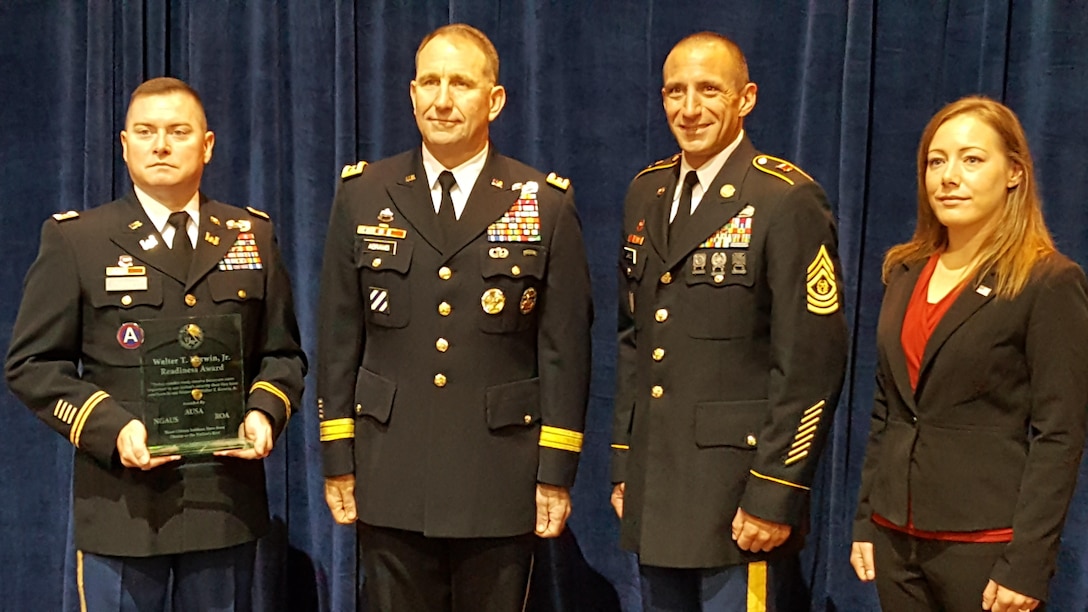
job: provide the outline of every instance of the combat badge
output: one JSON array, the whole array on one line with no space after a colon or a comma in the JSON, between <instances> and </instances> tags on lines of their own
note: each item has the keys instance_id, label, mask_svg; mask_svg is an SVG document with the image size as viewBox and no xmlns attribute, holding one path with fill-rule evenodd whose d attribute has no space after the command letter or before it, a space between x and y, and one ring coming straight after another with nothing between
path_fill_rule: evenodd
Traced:
<instances>
[{"instance_id":1,"label":"combat badge","mask_svg":"<svg viewBox=\"0 0 1088 612\"><path fill-rule=\"evenodd\" d=\"M818 253L807 269L806 287L807 309L816 314L831 314L837 311L839 307L837 286L833 264L825 245L821 245Z\"/></svg>"},{"instance_id":2,"label":"combat badge","mask_svg":"<svg viewBox=\"0 0 1088 612\"><path fill-rule=\"evenodd\" d=\"M391 223L394 219L394 214L390 208L383 208L378 215L378 220L383 223Z\"/></svg>"},{"instance_id":3,"label":"combat badge","mask_svg":"<svg viewBox=\"0 0 1088 612\"><path fill-rule=\"evenodd\" d=\"M532 312L535 306L537 298L537 291L531 287L524 291L521 297L519 308L521 314L526 315Z\"/></svg>"},{"instance_id":4,"label":"combat badge","mask_svg":"<svg viewBox=\"0 0 1088 612\"><path fill-rule=\"evenodd\" d=\"M481 296L481 304L485 313L490 314L497 314L501 312L505 305L505 297L502 291L497 288L490 288Z\"/></svg>"}]
</instances>

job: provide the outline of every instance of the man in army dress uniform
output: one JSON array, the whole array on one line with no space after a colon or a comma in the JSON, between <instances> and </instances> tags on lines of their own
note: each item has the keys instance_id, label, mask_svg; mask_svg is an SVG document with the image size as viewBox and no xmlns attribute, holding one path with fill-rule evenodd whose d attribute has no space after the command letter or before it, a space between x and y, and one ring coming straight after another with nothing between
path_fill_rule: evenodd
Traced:
<instances>
[{"instance_id":1,"label":"man in army dress uniform","mask_svg":"<svg viewBox=\"0 0 1088 612\"><path fill-rule=\"evenodd\" d=\"M211 158L214 140L197 93L180 80L157 77L133 91L120 141L135 189L120 199L87 211L58 214L43 225L39 255L29 271L6 362L8 386L38 417L74 445L73 508L79 594L84 610L155 610L172 598L174 610L250 610L256 541L269 525L263 462L301 397L306 364L300 345L289 280L278 253L268 215L255 209L241 209L208 199L198 190L203 170ZM148 320L240 314L246 406L242 434L253 446L185 460L175 455L151 457L143 414L140 349Z\"/></svg>"},{"instance_id":2,"label":"man in army dress uniform","mask_svg":"<svg viewBox=\"0 0 1088 612\"><path fill-rule=\"evenodd\" d=\"M794 609L782 597L806 528L809 490L843 380L847 346L841 304L835 227L825 193L805 173L788 162L757 152L743 132L743 120L756 103L756 84L749 82L744 56L734 42L711 32L686 37L672 49L664 64L663 106L682 153L652 165L635 177L626 196L618 326L619 358L613 441L613 506L622 519L621 546L638 554L645 610L713 610Z\"/></svg>"},{"instance_id":3,"label":"man in army dress uniform","mask_svg":"<svg viewBox=\"0 0 1088 612\"><path fill-rule=\"evenodd\" d=\"M505 105L505 90L498 83L498 56L487 36L470 26L455 24L440 28L423 39L416 55L416 75L409 90L423 146L370 165L363 162L345 167L331 216L322 277L318 389L327 501L336 521L347 525L357 521L368 603L376 610L522 610L535 538L558 536L570 511L570 493L581 448L590 361L591 297L581 232L568 179L542 173L496 152L488 140L489 126Z\"/></svg>"}]
</instances>

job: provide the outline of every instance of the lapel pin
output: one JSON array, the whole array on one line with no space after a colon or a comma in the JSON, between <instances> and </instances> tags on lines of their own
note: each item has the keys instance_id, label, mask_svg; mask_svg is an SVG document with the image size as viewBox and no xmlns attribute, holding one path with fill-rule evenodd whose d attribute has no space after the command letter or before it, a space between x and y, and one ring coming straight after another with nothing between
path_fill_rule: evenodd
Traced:
<instances>
[{"instance_id":1,"label":"lapel pin","mask_svg":"<svg viewBox=\"0 0 1088 612\"><path fill-rule=\"evenodd\" d=\"M730 184L726 184L721 187L720 191L720 195L725 198L730 198L734 196L736 192L734 185Z\"/></svg>"},{"instance_id":2,"label":"lapel pin","mask_svg":"<svg viewBox=\"0 0 1088 612\"><path fill-rule=\"evenodd\" d=\"M212 235L210 232L206 232L204 238L205 241L215 246L218 246L220 242L220 237Z\"/></svg>"},{"instance_id":3,"label":"lapel pin","mask_svg":"<svg viewBox=\"0 0 1088 612\"><path fill-rule=\"evenodd\" d=\"M138 220L134 220L134 221L127 225L129 229L134 231L138 229L143 226L142 222Z\"/></svg>"},{"instance_id":4,"label":"lapel pin","mask_svg":"<svg viewBox=\"0 0 1088 612\"><path fill-rule=\"evenodd\" d=\"M209 216L209 219L211 223L218 226L221 225L220 220L215 216Z\"/></svg>"},{"instance_id":5,"label":"lapel pin","mask_svg":"<svg viewBox=\"0 0 1088 612\"><path fill-rule=\"evenodd\" d=\"M406 183L410 183L416 180L416 175L414 174L410 174L406 176L404 180Z\"/></svg>"},{"instance_id":6,"label":"lapel pin","mask_svg":"<svg viewBox=\"0 0 1088 612\"><path fill-rule=\"evenodd\" d=\"M493 178L491 181L491 185L494 187L498 188L502 188L504 184L502 180L497 178Z\"/></svg>"},{"instance_id":7,"label":"lapel pin","mask_svg":"<svg viewBox=\"0 0 1088 612\"><path fill-rule=\"evenodd\" d=\"M980 295L984 297L988 297L992 291L990 287L983 285L977 286L976 292Z\"/></svg>"},{"instance_id":8,"label":"lapel pin","mask_svg":"<svg viewBox=\"0 0 1088 612\"><path fill-rule=\"evenodd\" d=\"M665 193L666 187L662 186L663 187L659 187L656 193L657 196L661 196Z\"/></svg>"}]
</instances>

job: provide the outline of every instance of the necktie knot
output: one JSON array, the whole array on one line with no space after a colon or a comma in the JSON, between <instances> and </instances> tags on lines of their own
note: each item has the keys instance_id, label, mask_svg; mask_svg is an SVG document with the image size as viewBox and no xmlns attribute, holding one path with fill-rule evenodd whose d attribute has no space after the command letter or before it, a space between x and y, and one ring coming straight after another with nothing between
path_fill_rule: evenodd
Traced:
<instances>
[{"instance_id":1,"label":"necktie knot","mask_svg":"<svg viewBox=\"0 0 1088 612\"><path fill-rule=\"evenodd\" d=\"M456 180L452 172L445 170L438 176L438 181L444 193L449 193L452 187L456 184Z\"/></svg>"}]
</instances>

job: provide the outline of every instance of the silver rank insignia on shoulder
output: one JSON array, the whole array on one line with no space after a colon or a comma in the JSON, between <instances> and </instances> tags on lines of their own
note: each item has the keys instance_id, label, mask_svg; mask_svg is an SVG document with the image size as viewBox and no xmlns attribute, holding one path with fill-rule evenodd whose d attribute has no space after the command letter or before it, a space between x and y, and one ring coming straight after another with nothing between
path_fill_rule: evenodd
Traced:
<instances>
[{"instance_id":1,"label":"silver rank insignia on shoulder","mask_svg":"<svg viewBox=\"0 0 1088 612\"><path fill-rule=\"evenodd\" d=\"M150 250L156 247L159 243L157 238L155 234L152 234L143 239L139 241L140 246L146 251Z\"/></svg>"},{"instance_id":2,"label":"silver rank insignia on shoulder","mask_svg":"<svg viewBox=\"0 0 1088 612\"><path fill-rule=\"evenodd\" d=\"M390 208L383 208L378 215L378 220L384 223L388 223L394 220L394 214Z\"/></svg>"}]
</instances>

